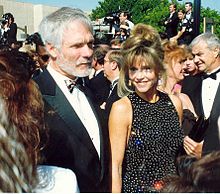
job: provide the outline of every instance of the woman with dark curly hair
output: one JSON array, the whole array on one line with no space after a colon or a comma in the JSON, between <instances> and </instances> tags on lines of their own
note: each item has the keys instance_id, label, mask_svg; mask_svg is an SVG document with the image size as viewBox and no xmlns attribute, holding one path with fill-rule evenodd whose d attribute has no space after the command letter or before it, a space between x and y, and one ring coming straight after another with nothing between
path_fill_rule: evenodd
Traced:
<instances>
[{"instance_id":1,"label":"woman with dark curly hair","mask_svg":"<svg viewBox=\"0 0 220 194\"><path fill-rule=\"evenodd\" d=\"M43 110L43 103L41 95L34 81L31 80L31 76L35 69L35 62L25 53L13 51L0 52L0 95L5 101L10 123L13 123L16 127L18 131L18 139L24 146L29 157L34 167L38 162L39 151L41 147L40 140L41 132L44 131Z\"/></svg>"},{"instance_id":2,"label":"woman with dark curly hair","mask_svg":"<svg viewBox=\"0 0 220 194\"><path fill-rule=\"evenodd\" d=\"M33 167L30 161L26 152L23 144L17 141L18 134L16 128L13 124L8 121L8 112L5 105L6 105L5 100L0 97L0 145L1 149L0 154L0 192L20 192L18 193L26 192L30 193L37 182L36 177L33 176Z\"/></svg>"}]
</instances>

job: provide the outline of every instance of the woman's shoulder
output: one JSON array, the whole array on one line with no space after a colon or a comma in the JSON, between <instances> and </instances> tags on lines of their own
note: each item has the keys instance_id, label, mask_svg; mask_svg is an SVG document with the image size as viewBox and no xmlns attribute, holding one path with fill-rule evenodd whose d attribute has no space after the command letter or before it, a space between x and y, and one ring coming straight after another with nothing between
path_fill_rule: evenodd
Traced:
<instances>
[{"instance_id":1,"label":"woman's shoulder","mask_svg":"<svg viewBox=\"0 0 220 194\"><path fill-rule=\"evenodd\" d=\"M179 98L180 97L174 94L170 94L168 95L176 109L178 113L182 115L183 106L182 103L181 99Z\"/></svg>"},{"instance_id":2,"label":"woman's shoulder","mask_svg":"<svg viewBox=\"0 0 220 194\"><path fill-rule=\"evenodd\" d=\"M124 96L126 97L123 97L115 102L113 104L112 108L118 111L124 111L122 112L126 111L124 112L128 111L131 106L131 103L128 97Z\"/></svg>"}]
</instances>

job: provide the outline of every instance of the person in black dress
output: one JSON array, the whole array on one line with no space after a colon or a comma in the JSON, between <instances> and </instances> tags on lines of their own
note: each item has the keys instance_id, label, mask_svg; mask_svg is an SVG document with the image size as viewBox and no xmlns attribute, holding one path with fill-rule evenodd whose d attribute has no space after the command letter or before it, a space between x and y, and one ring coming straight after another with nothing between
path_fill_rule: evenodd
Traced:
<instances>
[{"instance_id":1,"label":"person in black dress","mask_svg":"<svg viewBox=\"0 0 220 194\"><path fill-rule=\"evenodd\" d=\"M159 35L154 29L150 35L150 31L141 30L138 35L136 31L130 36L122 46L122 50L124 58L124 63L120 72L118 87L119 95L121 99L113 103L109 118L109 125L111 156L112 159L110 169L111 174L112 192L158 192L161 188L163 184L163 178L169 174L176 174L175 159L183 143L183 133L180 127L182 115L182 105L180 99L176 96L163 93L157 90L157 86L159 75L164 73L163 59L162 48ZM141 24L139 27L145 29L146 25ZM147 39L146 37L152 37Z\"/></svg>"}]
</instances>

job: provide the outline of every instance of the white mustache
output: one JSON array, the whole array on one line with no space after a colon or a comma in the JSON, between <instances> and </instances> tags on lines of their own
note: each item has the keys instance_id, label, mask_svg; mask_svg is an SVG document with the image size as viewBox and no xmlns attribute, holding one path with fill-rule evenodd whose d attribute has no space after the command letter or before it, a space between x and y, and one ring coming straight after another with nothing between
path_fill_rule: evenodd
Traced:
<instances>
[{"instance_id":1,"label":"white mustache","mask_svg":"<svg viewBox=\"0 0 220 194\"><path fill-rule=\"evenodd\" d=\"M80 62L75 65L78 66L88 64L90 67L92 62L93 61L83 61L85 62Z\"/></svg>"}]
</instances>

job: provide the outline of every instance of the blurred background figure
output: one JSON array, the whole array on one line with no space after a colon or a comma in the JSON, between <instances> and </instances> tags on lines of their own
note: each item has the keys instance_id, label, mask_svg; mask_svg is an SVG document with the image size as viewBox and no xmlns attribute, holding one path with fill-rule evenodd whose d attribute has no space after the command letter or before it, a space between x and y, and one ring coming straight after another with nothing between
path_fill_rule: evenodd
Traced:
<instances>
[{"instance_id":1,"label":"blurred background figure","mask_svg":"<svg viewBox=\"0 0 220 194\"><path fill-rule=\"evenodd\" d=\"M1 17L3 18L4 30L4 35L5 39L4 44L7 44L9 47L14 48L15 48L15 45L17 41L17 25L14 21L14 16L10 13L6 13Z\"/></svg>"},{"instance_id":2,"label":"blurred background figure","mask_svg":"<svg viewBox=\"0 0 220 194\"><path fill-rule=\"evenodd\" d=\"M184 69L184 76L194 76L199 73L199 70L197 66L194 62L194 57L193 57L191 48L188 46L186 46L187 53L187 57L184 63L185 64Z\"/></svg>"},{"instance_id":3,"label":"blurred background figure","mask_svg":"<svg viewBox=\"0 0 220 194\"><path fill-rule=\"evenodd\" d=\"M89 80L87 85L91 90L91 91L94 96L95 103L99 105L99 106L103 104L106 100L108 96L110 88L110 83L108 79L104 76L103 66L104 64L104 60L105 56L109 49L109 47L107 47L97 46L94 50L92 57L92 66L94 70L93 75Z\"/></svg>"},{"instance_id":4,"label":"blurred background figure","mask_svg":"<svg viewBox=\"0 0 220 194\"><path fill-rule=\"evenodd\" d=\"M171 38L170 40L178 43L179 44L184 44L189 45L192 40L193 37L191 35L189 31L190 31L189 21L185 18L185 10L181 9L179 9L178 12L179 23L178 24L178 30L177 35Z\"/></svg>"},{"instance_id":5,"label":"blurred background figure","mask_svg":"<svg viewBox=\"0 0 220 194\"><path fill-rule=\"evenodd\" d=\"M112 49L116 49L116 50L121 48L122 41L119 39L112 39L110 42L110 48Z\"/></svg>"},{"instance_id":6,"label":"blurred background figure","mask_svg":"<svg viewBox=\"0 0 220 194\"><path fill-rule=\"evenodd\" d=\"M166 19L164 23L164 24L166 28L165 33L166 33L166 37L169 39L177 35L177 28L179 21L178 15L176 11L176 4L172 3L169 6L169 10L170 14L169 15Z\"/></svg>"},{"instance_id":7,"label":"blurred background figure","mask_svg":"<svg viewBox=\"0 0 220 194\"><path fill-rule=\"evenodd\" d=\"M104 59L104 74L105 76L111 83L109 92L108 97L102 107L104 110L106 117L106 122L108 122L108 119L109 115L112 105L115 101L119 100L119 97L117 93L117 88L119 77L120 70L122 66L123 62L123 58L122 54L120 50L109 50Z\"/></svg>"},{"instance_id":8,"label":"blurred background figure","mask_svg":"<svg viewBox=\"0 0 220 194\"><path fill-rule=\"evenodd\" d=\"M189 23L189 29L190 27L189 31L192 35L193 33L193 26L194 20L193 11L192 2L185 2L185 11L186 15L185 16Z\"/></svg>"},{"instance_id":9,"label":"blurred background figure","mask_svg":"<svg viewBox=\"0 0 220 194\"><path fill-rule=\"evenodd\" d=\"M120 12L119 16L120 24L120 29L122 28L126 29L128 33L131 31L134 26L133 22L131 21L131 17L129 12L125 11L121 11L123 12Z\"/></svg>"},{"instance_id":10,"label":"blurred background figure","mask_svg":"<svg viewBox=\"0 0 220 194\"><path fill-rule=\"evenodd\" d=\"M179 158L177 163L178 167L178 175L174 176L167 177L163 190L163 192L168 193L219 193L220 191L220 151L215 151L197 160L192 157L186 156Z\"/></svg>"},{"instance_id":11,"label":"blurred background figure","mask_svg":"<svg viewBox=\"0 0 220 194\"><path fill-rule=\"evenodd\" d=\"M36 63L36 69L34 72L33 77L34 77L40 74L46 67L49 62L50 58L49 54L46 49L44 44L39 33L35 33L29 36L28 37L23 43L22 47L18 49L20 50L19 51L28 53Z\"/></svg>"}]
</instances>

